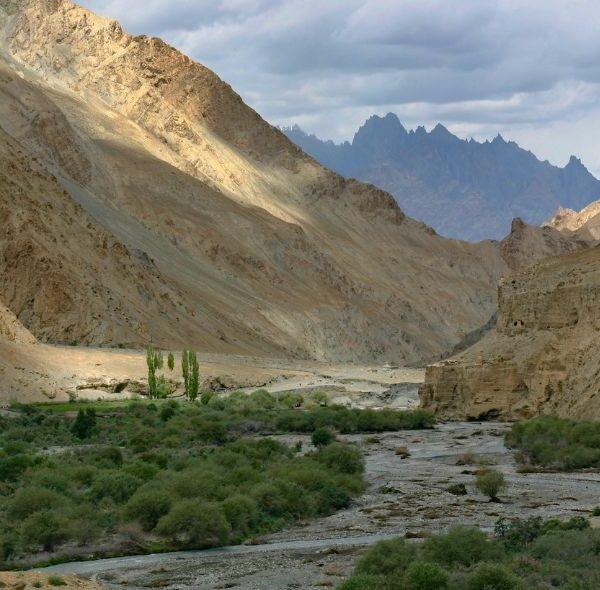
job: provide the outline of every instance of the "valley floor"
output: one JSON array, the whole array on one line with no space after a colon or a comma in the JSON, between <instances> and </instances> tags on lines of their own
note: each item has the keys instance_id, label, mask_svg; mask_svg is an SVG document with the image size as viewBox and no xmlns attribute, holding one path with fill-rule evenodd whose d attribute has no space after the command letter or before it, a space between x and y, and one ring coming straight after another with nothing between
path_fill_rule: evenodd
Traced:
<instances>
[{"instance_id":1,"label":"valley floor","mask_svg":"<svg viewBox=\"0 0 600 590\"><path fill-rule=\"evenodd\" d=\"M145 351L44 345L5 342L0 343L0 408L14 401L24 402L67 401L73 396L80 400L110 399L115 400L135 397L147 389L147 369ZM384 406L402 408L417 405L416 388L424 379L424 370L385 366L375 366L210 354L200 354L199 358L202 389L242 390L251 391L261 388L274 392L319 390L329 392L333 402L364 407ZM176 354L176 368L174 372L165 371L165 377L181 382L180 361Z\"/></svg>"},{"instance_id":2,"label":"valley floor","mask_svg":"<svg viewBox=\"0 0 600 590\"><path fill-rule=\"evenodd\" d=\"M48 573L76 573L103 582L113 589L138 590L149 588L215 590L225 588L249 590L319 589L337 586L350 571L357 557L365 546L383 538L402 535L417 537L458 524L474 525L491 531L497 518L539 516L546 518L586 515L597 505L600 494L600 473L517 473L512 454L503 444L503 437L508 425L496 423L448 423L431 430L341 437L361 444L366 454L368 490L350 509L261 539L260 544L198 552L125 558L78 564L67 564L48 569ZM472 472L479 468L475 465L457 465L464 454L474 453L505 473L509 486L500 503L490 503L474 489ZM448 486L463 482L469 494L455 497L447 491ZM407 447L411 456L403 460L395 452L400 447ZM286 441L302 440L302 436L285 436Z\"/></svg>"}]
</instances>

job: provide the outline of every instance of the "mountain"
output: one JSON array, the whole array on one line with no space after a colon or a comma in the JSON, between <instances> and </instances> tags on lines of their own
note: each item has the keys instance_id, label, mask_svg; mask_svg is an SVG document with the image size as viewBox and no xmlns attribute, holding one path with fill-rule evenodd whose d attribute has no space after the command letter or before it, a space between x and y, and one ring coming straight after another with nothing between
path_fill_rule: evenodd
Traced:
<instances>
[{"instance_id":1,"label":"mountain","mask_svg":"<svg viewBox=\"0 0 600 590\"><path fill-rule=\"evenodd\" d=\"M440 417L451 419L521 419L549 413L581 419L600 419L600 399L597 394L600 386L600 353L598 347L598 334L600 330L600 246L587 250L545 260L502 281L499 288L499 316L496 329L471 348L451 359L429 367L420 393L423 406L437 412Z\"/></svg>"},{"instance_id":2,"label":"mountain","mask_svg":"<svg viewBox=\"0 0 600 590\"><path fill-rule=\"evenodd\" d=\"M422 127L407 132L396 115L391 113L383 117L373 116L357 131L352 142L339 145L306 134L297 126L283 129L288 137L318 161L345 176L372 183L392 194L407 214L423 221L445 236L474 241L492 238L499 239L507 233L512 219L517 217L538 226L560 206L580 209L600 196L600 182L573 156L563 169L540 161L531 153L498 135L493 141L480 142L460 139L439 124L429 133Z\"/></svg>"},{"instance_id":3,"label":"mountain","mask_svg":"<svg viewBox=\"0 0 600 590\"><path fill-rule=\"evenodd\" d=\"M129 35L113 20L102 18L66 0L6 0L0 6L0 216L4 229L0 242L0 300L29 331L42 342L110 346L181 348L188 345L209 352L351 361L355 360L412 363L439 358L490 319L496 308L496 284L501 274L543 255L575 247L559 232L538 239L514 240L509 258L496 241L473 244L441 238L429 227L406 216L391 196L376 187L344 178L322 167L242 102L239 96L212 72L156 38Z\"/></svg>"},{"instance_id":4,"label":"mountain","mask_svg":"<svg viewBox=\"0 0 600 590\"><path fill-rule=\"evenodd\" d=\"M600 240L600 200L591 203L579 212L565 208L559 208L551 219L546 222L546 225L561 231L566 235L592 242Z\"/></svg>"}]
</instances>

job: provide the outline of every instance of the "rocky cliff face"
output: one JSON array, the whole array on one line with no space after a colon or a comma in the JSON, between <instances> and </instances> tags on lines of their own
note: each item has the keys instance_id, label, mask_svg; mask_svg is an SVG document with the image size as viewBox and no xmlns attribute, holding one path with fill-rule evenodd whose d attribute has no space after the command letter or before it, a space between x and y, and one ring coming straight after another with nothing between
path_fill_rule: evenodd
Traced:
<instances>
[{"instance_id":1,"label":"rocky cliff face","mask_svg":"<svg viewBox=\"0 0 600 590\"><path fill-rule=\"evenodd\" d=\"M73 200L55 178L13 139L0 129L0 221L2 228L0 239L0 294L14 315L41 339L64 343L126 343L149 339L148 326L153 316L170 315L174 322L187 312L177 293L167 285L156 268L148 269L146 263L106 231ZM178 338L179 328L170 328L170 338ZM184 326L183 331L189 336L189 330Z\"/></svg>"},{"instance_id":2,"label":"rocky cliff face","mask_svg":"<svg viewBox=\"0 0 600 590\"><path fill-rule=\"evenodd\" d=\"M34 336L25 329L11 311L0 303L0 340L11 342L29 344L35 344L36 340Z\"/></svg>"},{"instance_id":3,"label":"rocky cliff face","mask_svg":"<svg viewBox=\"0 0 600 590\"><path fill-rule=\"evenodd\" d=\"M499 285L499 317L496 330L471 348L450 360L431 366L427 370L425 383L420 392L422 405L446 419L485 418L520 419L548 413L579 418L600 418L600 354L598 347L600 332L600 247L544 261L525 271L507 277Z\"/></svg>"}]
</instances>

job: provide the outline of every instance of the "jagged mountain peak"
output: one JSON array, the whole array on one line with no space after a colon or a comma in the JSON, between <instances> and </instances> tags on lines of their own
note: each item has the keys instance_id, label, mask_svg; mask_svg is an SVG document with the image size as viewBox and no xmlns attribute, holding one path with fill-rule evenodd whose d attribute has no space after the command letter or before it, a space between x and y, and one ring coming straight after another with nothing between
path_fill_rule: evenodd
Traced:
<instances>
[{"instance_id":1,"label":"jagged mountain peak","mask_svg":"<svg viewBox=\"0 0 600 590\"><path fill-rule=\"evenodd\" d=\"M371 116L358 130L354 137L353 144L358 146L367 138L376 138L388 141L405 137L408 133L396 115L392 113L389 113L383 117L376 115Z\"/></svg>"},{"instance_id":2,"label":"jagged mountain peak","mask_svg":"<svg viewBox=\"0 0 600 590\"><path fill-rule=\"evenodd\" d=\"M289 137L321 162L345 175L373 183L394 195L403 210L409 215L423 220L442 235L470 240L501 239L509 230L512 218L521 217L529 224L539 225L561 205L578 210L600 195L600 183L577 158L573 157L565 168L556 167L546 161L542 162L531 152L498 134L493 140L480 143L474 140L462 140L438 123L429 134L423 125L407 133L394 131L400 122L391 117L386 125L380 117L371 117L360 129L352 145L336 151L332 145L328 151L321 150L315 137L309 145L300 138Z\"/></svg>"},{"instance_id":3,"label":"jagged mountain peak","mask_svg":"<svg viewBox=\"0 0 600 590\"><path fill-rule=\"evenodd\" d=\"M443 124L439 123L437 123L430 133L433 133L443 135L453 135Z\"/></svg>"},{"instance_id":4,"label":"jagged mountain peak","mask_svg":"<svg viewBox=\"0 0 600 590\"><path fill-rule=\"evenodd\" d=\"M588 170L582 162L580 158L576 157L575 155L571 155L567 164L565 167L565 170L578 170L588 172Z\"/></svg>"}]
</instances>

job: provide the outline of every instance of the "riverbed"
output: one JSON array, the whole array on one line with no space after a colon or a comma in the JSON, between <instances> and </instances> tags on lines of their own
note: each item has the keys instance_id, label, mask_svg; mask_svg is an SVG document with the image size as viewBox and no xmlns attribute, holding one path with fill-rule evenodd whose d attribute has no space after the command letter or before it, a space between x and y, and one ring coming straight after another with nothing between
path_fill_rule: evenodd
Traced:
<instances>
[{"instance_id":1,"label":"riverbed","mask_svg":"<svg viewBox=\"0 0 600 590\"><path fill-rule=\"evenodd\" d=\"M365 454L368 489L351 507L332 516L300 524L290 529L258 539L256 545L163 555L121 558L88 563L60 565L46 570L58 573L76 573L103 582L112 589L139 590L150 588L214 590L228 588L243 590L281 590L292 589L315 590L337 586L350 572L356 560L368 546L381 539L402 535L416 540L458 524L477 526L491 533L499 517L524 517L533 516L566 518L577 515L588 516L591 510L600 503L600 474L518 473L512 454L503 444L504 434L509 425L497 423L446 423L432 430L339 437L360 445ZM491 464L505 474L508 486L499 503L491 503L474 488L474 472L482 466L473 462ZM453 484L464 484L467 495L453 495L447 489ZM285 436L285 442L308 441L303 436ZM403 458L404 454L403 446L411 456Z\"/></svg>"}]
</instances>

